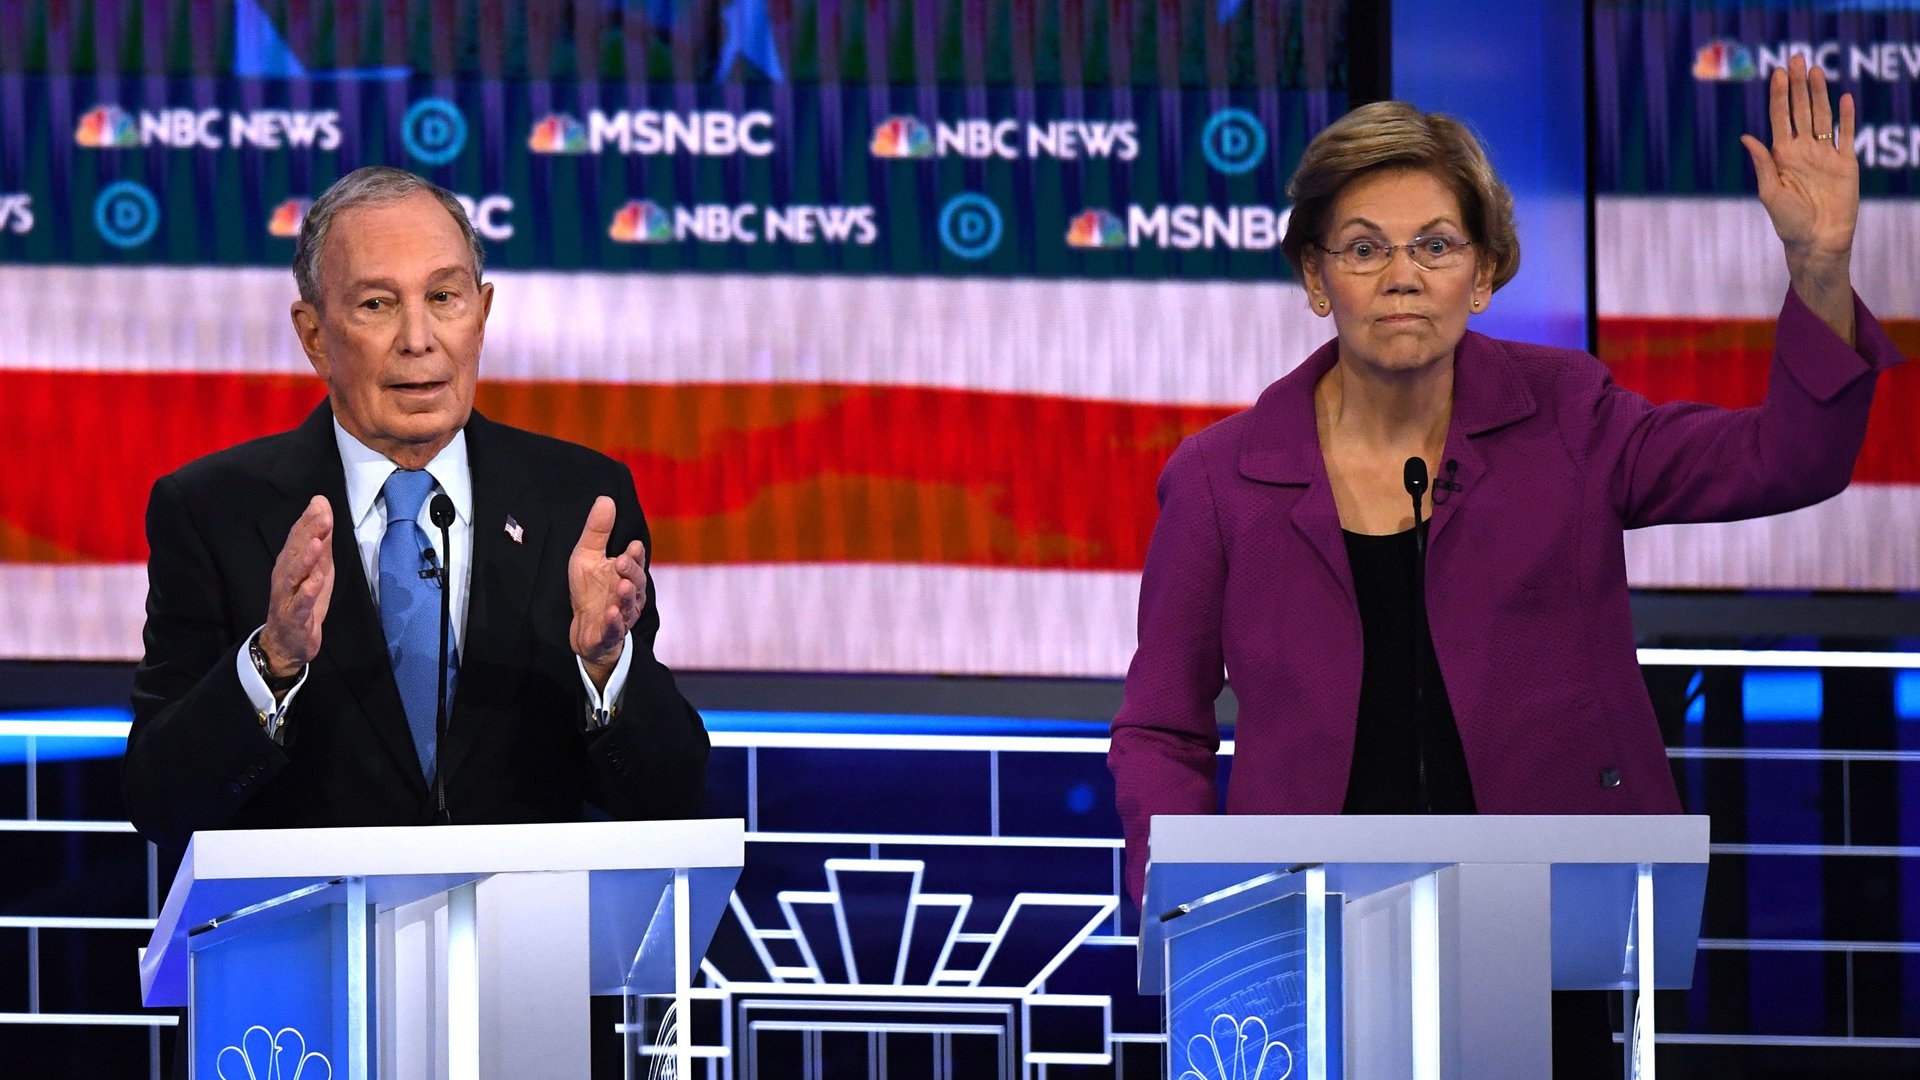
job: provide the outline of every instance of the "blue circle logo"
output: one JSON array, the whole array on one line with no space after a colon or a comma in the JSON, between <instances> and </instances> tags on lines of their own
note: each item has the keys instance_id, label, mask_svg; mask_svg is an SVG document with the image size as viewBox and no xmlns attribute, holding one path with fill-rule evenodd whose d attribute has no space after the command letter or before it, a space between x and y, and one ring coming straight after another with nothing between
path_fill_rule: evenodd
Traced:
<instances>
[{"instance_id":1,"label":"blue circle logo","mask_svg":"<svg viewBox=\"0 0 1920 1080\"><path fill-rule=\"evenodd\" d=\"M443 165L455 159L463 150L467 137L467 124L463 115L454 103L438 98L427 98L414 103L404 116L401 131L403 141L409 154L428 165Z\"/></svg>"},{"instance_id":2,"label":"blue circle logo","mask_svg":"<svg viewBox=\"0 0 1920 1080\"><path fill-rule=\"evenodd\" d=\"M152 237L159 225L160 211L156 198L145 186L133 181L122 180L109 185L99 193L94 206L94 222L100 235L107 243L120 248L131 248L144 243Z\"/></svg>"},{"instance_id":3,"label":"blue circle logo","mask_svg":"<svg viewBox=\"0 0 1920 1080\"><path fill-rule=\"evenodd\" d=\"M983 259L997 248L1003 236L1003 220L998 208L988 197L975 193L962 193L951 198L942 209L939 219L939 232L942 243L955 256L971 260Z\"/></svg>"},{"instance_id":4,"label":"blue circle logo","mask_svg":"<svg viewBox=\"0 0 1920 1080\"><path fill-rule=\"evenodd\" d=\"M1265 128L1253 114L1240 108L1227 108L1214 113L1204 126L1201 139L1203 152L1208 163L1217 171L1232 175L1242 174L1254 169L1266 155L1268 140Z\"/></svg>"}]
</instances>

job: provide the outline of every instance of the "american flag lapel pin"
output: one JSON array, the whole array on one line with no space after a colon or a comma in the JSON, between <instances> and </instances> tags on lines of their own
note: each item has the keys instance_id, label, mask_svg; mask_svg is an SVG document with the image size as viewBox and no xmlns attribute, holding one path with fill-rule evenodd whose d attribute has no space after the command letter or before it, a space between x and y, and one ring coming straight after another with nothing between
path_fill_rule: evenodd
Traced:
<instances>
[{"instance_id":1,"label":"american flag lapel pin","mask_svg":"<svg viewBox=\"0 0 1920 1080\"><path fill-rule=\"evenodd\" d=\"M510 514L505 521L504 532L517 544L522 544L524 540L524 529Z\"/></svg>"}]
</instances>

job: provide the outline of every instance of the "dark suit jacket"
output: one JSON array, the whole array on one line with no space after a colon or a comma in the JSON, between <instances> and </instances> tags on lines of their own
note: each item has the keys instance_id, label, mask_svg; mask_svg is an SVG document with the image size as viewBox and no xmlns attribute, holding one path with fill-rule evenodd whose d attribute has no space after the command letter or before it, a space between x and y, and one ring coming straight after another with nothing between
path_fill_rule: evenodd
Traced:
<instances>
[{"instance_id":1,"label":"dark suit jacket","mask_svg":"<svg viewBox=\"0 0 1920 1080\"><path fill-rule=\"evenodd\" d=\"M1679 402L1657 406L1614 384L1602 363L1582 353L1467 334L1456 349L1452 414L1443 460L1457 462L1456 489L1432 510L1425 595L1431 635L1482 814L1678 813L1681 806L1634 648L1623 532L1659 523L1731 520L1778 513L1824 500L1846 487L1864 437L1877 374L1904 359L1872 314L1856 301L1856 348L1840 340L1790 291L1777 324L1775 361L1763 405L1735 411ZM1313 388L1338 360L1333 341L1267 389L1254 406L1184 440L1160 479L1160 510L1142 579L1137 648L1108 755L1128 844L1128 889L1140 899L1152 816L1213 813L1217 807L1215 700L1229 672L1239 707L1228 813L1339 814L1350 777L1364 658L1362 629L1335 501L1319 447Z\"/></svg>"},{"instance_id":2,"label":"dark suit jacket","mask_svg":"<svg viewBox=\"0 0 1920 1080\"><path fill-rule=\"evenodd\" d=\"M122 779L131 817L138 830L176 858L196 829L424 825L433 818L433 796L418 764L346 506L345 482L326 403L297 428L204 457L155 482L147 514L150 559L144 658L135 673L132 723ZM702 803L708 741L701 721L652 651L659 624L650 577L646 613L631 635L634 654L616 721L587 733L585 692L567 638L571 609L565 567L595 496L610 495L618 511L610 552L649 537L628 469L587 448L492 423L475 412L466 428L475 506L469 607L443 759L450 818L460 824L580 820L589 802L618 819L691 817ZM266 617L271 568L293 524L314 494L326 495L336 514L333 549L336 576L320 652L287 716L282 746L267 736L235 673L237 651ZM525 530L516 543L503 528L510 514Z\"/></svg>"}]
</instances>

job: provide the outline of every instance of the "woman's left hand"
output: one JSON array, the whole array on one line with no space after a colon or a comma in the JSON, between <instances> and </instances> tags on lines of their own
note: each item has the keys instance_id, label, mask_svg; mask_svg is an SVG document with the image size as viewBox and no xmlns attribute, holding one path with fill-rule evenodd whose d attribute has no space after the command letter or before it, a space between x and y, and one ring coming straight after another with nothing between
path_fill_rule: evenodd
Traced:
<instances>
[{"instance_id":1,"label":"woman's left hand","mask_svg":"<svg viewBox=\"0 0 1920 1080\"><path fill-rule=\"evenodd\" d=\"M1785 70L1775 69L1769 85L1772 149L1749 134L1741 137L1757 172L1760 198L1783 244L1792 286L1808 306L1847 342L1853 338L1853 298L1848 265L1860 207L1858 163L1854 155L1855 109L1851 94L1841 95L1838 127L1834 120L1825 74L1818 66L1809 71L1804 57L1794 56Z\"/></svg>"}]
</instances>

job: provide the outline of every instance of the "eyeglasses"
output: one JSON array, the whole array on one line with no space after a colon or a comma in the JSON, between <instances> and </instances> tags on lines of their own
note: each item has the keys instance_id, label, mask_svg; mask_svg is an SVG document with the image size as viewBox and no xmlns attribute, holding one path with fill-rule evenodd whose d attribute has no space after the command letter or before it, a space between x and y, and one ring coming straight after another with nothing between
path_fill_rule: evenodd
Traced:
<instances>
[{"instance_id":1,"label":"eyeglasses","mask_svg":"<svg viewBox=\"0 0 1920 1080\"><path fill-rule=\"evenodd\" d=\"M1381 271L1388 266L1395 252L1404 248L1415 265L1427 270L1446 269L1463 263L1472 242L1449 233L1415 237L1404 245L1392 245L1370 238L1357 239L1337 248L1320 247L1344 272L1355 274L1369 274Z\"/></svg>"}]
</instances>

